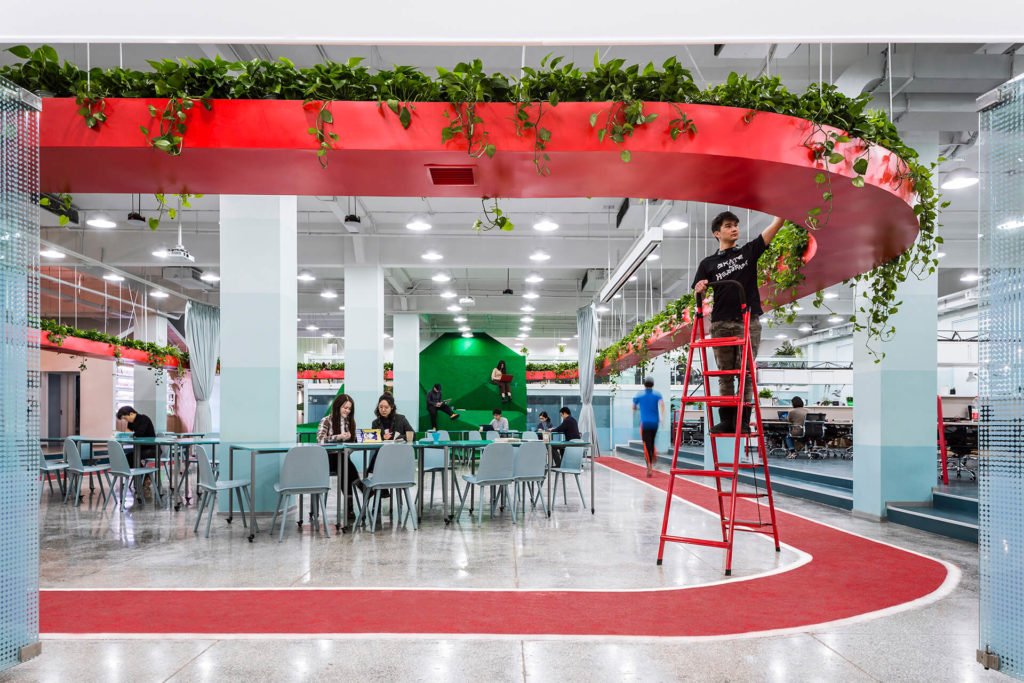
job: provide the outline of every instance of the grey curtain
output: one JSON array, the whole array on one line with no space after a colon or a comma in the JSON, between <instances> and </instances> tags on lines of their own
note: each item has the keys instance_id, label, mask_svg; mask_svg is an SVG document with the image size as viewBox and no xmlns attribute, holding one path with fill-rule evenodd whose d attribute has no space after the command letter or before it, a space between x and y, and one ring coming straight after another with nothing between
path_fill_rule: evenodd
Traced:
<instances>
[{"instance_id":1,"label":"grey curtain","mask_svg":"<svg viewBox=\"0 0 1024 683\"><path fill-rule=\"evenodd\" d=\"M580 396L582 404L579 419L579 426L581 433L589 432L592 445L590 453L594 457L600 456L600 449L598 444L596 420L593 405L593 399L595 380L594 365L597 349L598 335L596 313L593 303L577 310L577 318L579 349L578 355Z\"/></svg>"},{"instance_id":2,"label":"grey curtain","mask_svg":"<svg viewBox=\"0 0 1024 683\"><path fill-rule=\"evenodd\" d=\"M188 345L192 385L196 403L193 431L209 433L213 431L212 416L209 399L213 388L220 341L220 322L219 309L189 301L186 310L186 341Z\"/></svg>"}]
</instances>

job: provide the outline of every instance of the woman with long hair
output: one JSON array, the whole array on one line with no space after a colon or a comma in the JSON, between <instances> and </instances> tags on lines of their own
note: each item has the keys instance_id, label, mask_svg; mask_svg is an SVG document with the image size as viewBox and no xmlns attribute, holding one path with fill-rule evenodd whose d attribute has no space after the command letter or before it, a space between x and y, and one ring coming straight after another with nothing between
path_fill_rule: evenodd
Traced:
<instances>
[{"instance_id":1,"label":"woman with long hair","mask_svg":"<svg viewBox=\"0 0 1024 683\"><path fill-rule=\"evenodd\" d=\"M356 441L356 427L354 417L354 400L347 394L342 393L337 395L332 403L331 410L320 422L317 433L317 443L350 443ZM361 484L358 470L353 464L347 450L342 452L348 473L348 488L346 492L346 522L354 520L354 510L352 493L356 486ZM333 451L328 453L330 465L330 473L341 477L338 467L338 451Z\"/></svg>"},{"instance_id":2,"label":"woman with long hair","mask_svg":"<svg viewBox=\"0 0 1024 683\"><path fill-rule=\"evenodd\" d=\"M491 383L497 385L500 391L501 401L512 401L510 382L503 381L503 377L507 375L506 364L504 360L500 360L491 374Z\"/></svg>"}]
</instances>

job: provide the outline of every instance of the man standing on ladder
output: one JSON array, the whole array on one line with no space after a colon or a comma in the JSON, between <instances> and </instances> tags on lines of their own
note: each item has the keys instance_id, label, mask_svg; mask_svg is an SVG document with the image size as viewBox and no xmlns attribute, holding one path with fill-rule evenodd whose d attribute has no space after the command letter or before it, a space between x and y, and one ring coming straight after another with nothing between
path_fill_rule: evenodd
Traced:
<instances>
[{"instance_id":1,"label":"man standing on ladder","mask_svg":"<svg viewBox=\"0 0 1024 683\"><path fill-rule=\"evenodd\" d=\"M756 359L761 335L761 327L759 316L763 314L757 283L757 262L784 223L783 219L777 218L759 235L744 245L737 246L739 235L739 218L732 212L726 211L717 215L712 222L711 231L720 244L717 251L700 262L693 281L694 291L699 294L704 292L708 284L724 280L735 280L742 283L750 316L749 328L752 354ZM739 295L734 288L717 288L714 293L710 337L743 337L744 329ZM723 346L713 348L716 364L719 370L741 370L742 346ZM735 433L736 407L724 406L719 408L720 422L712 427L711 433L719 434ZM719 393L723 396L735 396L734 375L719 376ZM742 432L748 434L751 407L744 407L742 411ZM746 404L754 401L752 383L746 381L744 395Z\"/></svg>"}]
</instances>

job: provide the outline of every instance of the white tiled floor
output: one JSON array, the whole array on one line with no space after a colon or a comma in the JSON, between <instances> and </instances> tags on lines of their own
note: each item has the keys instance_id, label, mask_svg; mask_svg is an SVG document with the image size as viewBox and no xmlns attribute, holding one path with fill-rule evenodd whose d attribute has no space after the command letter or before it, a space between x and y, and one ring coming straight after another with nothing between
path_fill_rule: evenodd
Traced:
<instances>
[{"instance_id":1,"label":"white tiled floor","mask_svg":"<svg viewBox=\"0 0 1024 683\"><path fill-rule=\"evenodd\" d=\"M951 595L923 608L867 622L776 637L711 641L576 639L357 638L324 640L259 639L201 640L44 640L42 656L0 675L5 680L302 680L356 676L372 679L435 680L843 680L1008 680L974 663L977 634L977 547L906 528L854 519L847 513L779 495L779 507L951 562L963 570L963 580ZM597 515L590 515L570 489L567 506L560 496L552 519L531 511L514 526L507 512L479 526L465 514L461 523L445 529L439 515L426 517L421 531L387 526L375 535L362 532L327 538L289 528L281 545L265 531L251 545L237 519L230 525L217 518L210 539L192 534L193 508L176 512L145 507L123 513L97 510L95 497L76 510L47 497L42 508L41 587L419 586L423 587L624 588L697 584L721 579L721 551L670 544L663 567L654 564L665 494L600 466L597 471ZM776 555L767 539L744 535L737 544L735 575L757 573L796 562L800 557L790 549ZM711 534L717 527L716 518L692 509L679 517L691 533L701 525Z\"/></svg>"}]
</instances>

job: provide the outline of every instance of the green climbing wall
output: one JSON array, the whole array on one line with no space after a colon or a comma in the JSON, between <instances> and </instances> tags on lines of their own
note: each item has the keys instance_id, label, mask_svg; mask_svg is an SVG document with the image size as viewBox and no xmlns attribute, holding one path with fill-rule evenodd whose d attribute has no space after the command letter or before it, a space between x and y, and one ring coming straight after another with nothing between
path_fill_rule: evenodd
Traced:
<instances>
[{"instance_id":1,"label":"green climbing wall","mask_svg":"<svg viewBox=\"0 0 1024 683\"><path fill-rule=\"evenodd\" d=\"M436 382L441 382L443 395L458 412L460 419L452 421L445 413L438 413L438 428L446 430L473 430L491 421L493 409L500 408L507 419L511 429L522 430L526 428L526 410L525 357L485 334L477 334L472 338L464 338L458 333L449 333L440 337L420 353L420 428L429 429L430 419L426 407L426 395ZM514 377L511 384L512 402L501 402L498 386L490 383L490 375L500 359L505 361L508 373Z\"/></svg>"}]
</instances>

